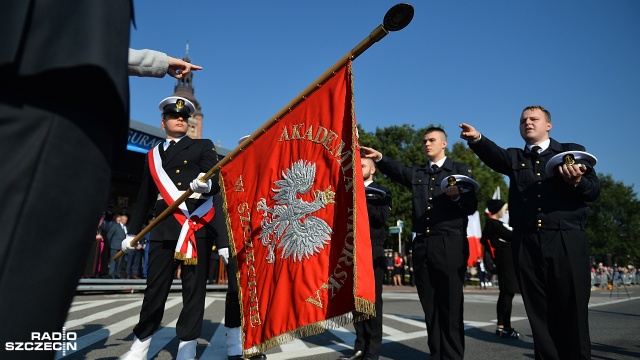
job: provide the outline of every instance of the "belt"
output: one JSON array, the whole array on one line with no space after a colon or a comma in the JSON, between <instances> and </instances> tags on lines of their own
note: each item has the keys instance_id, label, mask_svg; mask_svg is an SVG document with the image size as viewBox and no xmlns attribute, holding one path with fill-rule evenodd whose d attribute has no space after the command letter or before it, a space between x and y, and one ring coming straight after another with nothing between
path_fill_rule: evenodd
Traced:
<instances>
[{"instance_id":1,"label":"belt","mask_svg":"<svg viewBox=\"0 0 640 360\"><path fill-rule=\"evenodd\" d=\"M196 193L194 192L188 197L191 199L207 199L211 196L208 195L205 195L200 193ZM163 200L163 198L161 194L158 194L157 197L157 201ZM185 191L179 191L179 192L181 195L185 193Z\"/></svg>"}]
</instances>

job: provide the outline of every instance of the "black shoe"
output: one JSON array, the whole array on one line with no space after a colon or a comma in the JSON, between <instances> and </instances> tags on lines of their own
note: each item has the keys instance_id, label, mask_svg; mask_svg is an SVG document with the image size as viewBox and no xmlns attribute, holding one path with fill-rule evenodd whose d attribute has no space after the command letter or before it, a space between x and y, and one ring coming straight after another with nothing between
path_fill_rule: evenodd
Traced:
<instances>
[{"instance_id":1,"label":"black shoe","mask_svg":"<svg viewBox=\"0 0 640 360\"><path fill-rule=\"evenodd\" d=\"M356 360L363 359L365 354L364 353L363 351L359 350L350 355L344 355L338 358L340 360Z\"/></svg>"},{"instance_id":2,"label":"black shoe","mask_svg":"<svg viewBox=\"0 0 640 360\"><path fill-rule=\"evenodd\" d=\"M495 331L495 334L498 336L500 336L501 332L502 332L503 328L501 328L497 327Z\"/></svg>"},{"instance_id":3,"label":"black shoe","mask_svg":"<svg viewBox=\"0 0 640 360\"><path fill-rule=\"evenodd\" d=\"M519 333L512 328L503 328L500 334L501 337L515 339L522 339L523 337L523 335Z\"/></svg>"}]
</instances>

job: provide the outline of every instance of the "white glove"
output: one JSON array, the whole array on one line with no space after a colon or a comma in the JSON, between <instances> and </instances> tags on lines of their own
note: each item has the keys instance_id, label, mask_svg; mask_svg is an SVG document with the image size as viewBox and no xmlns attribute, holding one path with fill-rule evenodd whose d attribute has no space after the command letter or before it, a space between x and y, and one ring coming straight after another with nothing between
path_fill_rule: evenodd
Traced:
<instances>
[{"instance_id":1,"label":"white glove","mask_svg":"<svg viewBox=\"0 0 640 360\"><path fill-rule=\"evenodd\" d=\"M218 253L219 255L222 259L226 266L227 264L228 266L229 256L229 251L228 247L224 247L226 248L222 248L218 249Z\"/></svg>"},{"instance_id":2,"label":"white glove","mask_svg":"<svg viewBox=\"0 0 640 360\"><path fill-rule=\"evenodd\" d=\"M190 183L190 187L193 192L198 193L207 193L211 190L212 184L211 180L209 179L206 183L201 181L199 179L205 175L205 173L201 173Z\"/></svg>"},{"instance_id":3,"label":"white glove","mask_svg":"<svg viewBox=\"0 0 640 360\"><path fill-rule=\"evenodd\" d=\"M134 250L136 248L130 245L131 242L135 237L131 235L127 235L121 244L121 249L125 254L130 252Z\"/></svg>"}]
</instances>

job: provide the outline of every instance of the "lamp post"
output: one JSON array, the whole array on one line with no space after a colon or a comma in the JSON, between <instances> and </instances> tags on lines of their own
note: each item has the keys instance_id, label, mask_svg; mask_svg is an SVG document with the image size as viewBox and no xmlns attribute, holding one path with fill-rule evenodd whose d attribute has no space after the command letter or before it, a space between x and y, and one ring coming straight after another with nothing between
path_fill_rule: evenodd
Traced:
<instances>
[{"instance_id":1,"label":"lamp post","mask_svg":"<svg viewBox=\"0 0 640 360\"><path fill-rule=\"evenodd\" d=\"M402 220L397 220L396 224L399 229L398 236L398 253L401 254L402 254L401 247L401 238L402 230L404 223Z\"/></svg>"}]
</instances>

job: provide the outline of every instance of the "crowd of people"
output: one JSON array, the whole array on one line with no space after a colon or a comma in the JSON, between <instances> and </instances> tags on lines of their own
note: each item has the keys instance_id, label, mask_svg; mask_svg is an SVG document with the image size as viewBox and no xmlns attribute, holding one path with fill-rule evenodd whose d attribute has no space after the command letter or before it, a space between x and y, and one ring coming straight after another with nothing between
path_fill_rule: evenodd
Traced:
<instances>
[{"instance_id":1,"label":"crowd of people","mask_svg":"<svg viewBox=\"0 0 640 360\"><path fill-rule=\"evenodd\" d=\"M413 268L413 258L411 249L408 254L404 254L388 249L384 249L386 269L384 275L384 284L393 286L400 285L404 285L415 286L415 280Z\"/></svg>"},{"instance_id":2,"label":"crowd of people","mask_svg":"<svg viewBox=\"0 0 640 360\"><path fill-rule=\"evenodd\" d=\"M82 278L119 279L134 280L147 278L149 259L149 234L145 235L137 244L132 251L125 254L115 261L114 255L121 250L121 244L125 237L123 235L117 236L119 227L126 233L126 225L129 216L125 213L115 214L110 211L105 211L101 217L96 232L95 240L92 244ZM226 283L227 279L223 271L221 275L220 258L218 252L212 252L208 272L208 283L215 284L220 283ZM174 274L175 279L180 279L180 267Z\"/></svg>"},{"instance_id":3,"label":"crowd of people","mask_svg":"<svg viewBox=\"0 0 640 360\"><path fill-rule=\"evenodd\" d=\"M619 266L615 264L612 266L606 266L601 262L597 264L593 261L591 268L591 285L593 290L598 288L605 289L610 289L613 287L629 285L640 285L640 274L635 266L631 265L623 266Z\"/></svg>"},{"instance_id":4,"label":"crowd of people","mask_svg":"<svg viewBox=\"0 0 640 360\"><path fill-rule=\"evenodd\" d=\"M600 262L599 263L593 262L589 269L591 281L591 286L592 290L601 289L611 289L611 287L640 285L640 273L634 265L620 266L616 264L612 266L607 266ZM479 287L484 288L499 285L501 279L497 272L492 270L487 264L486 279L485 285L482 282L480 276L480 265L478 261L476 265L468 267L467 272L467 280L469 284L478 284Z\"/></svg>"}]
</instances>

